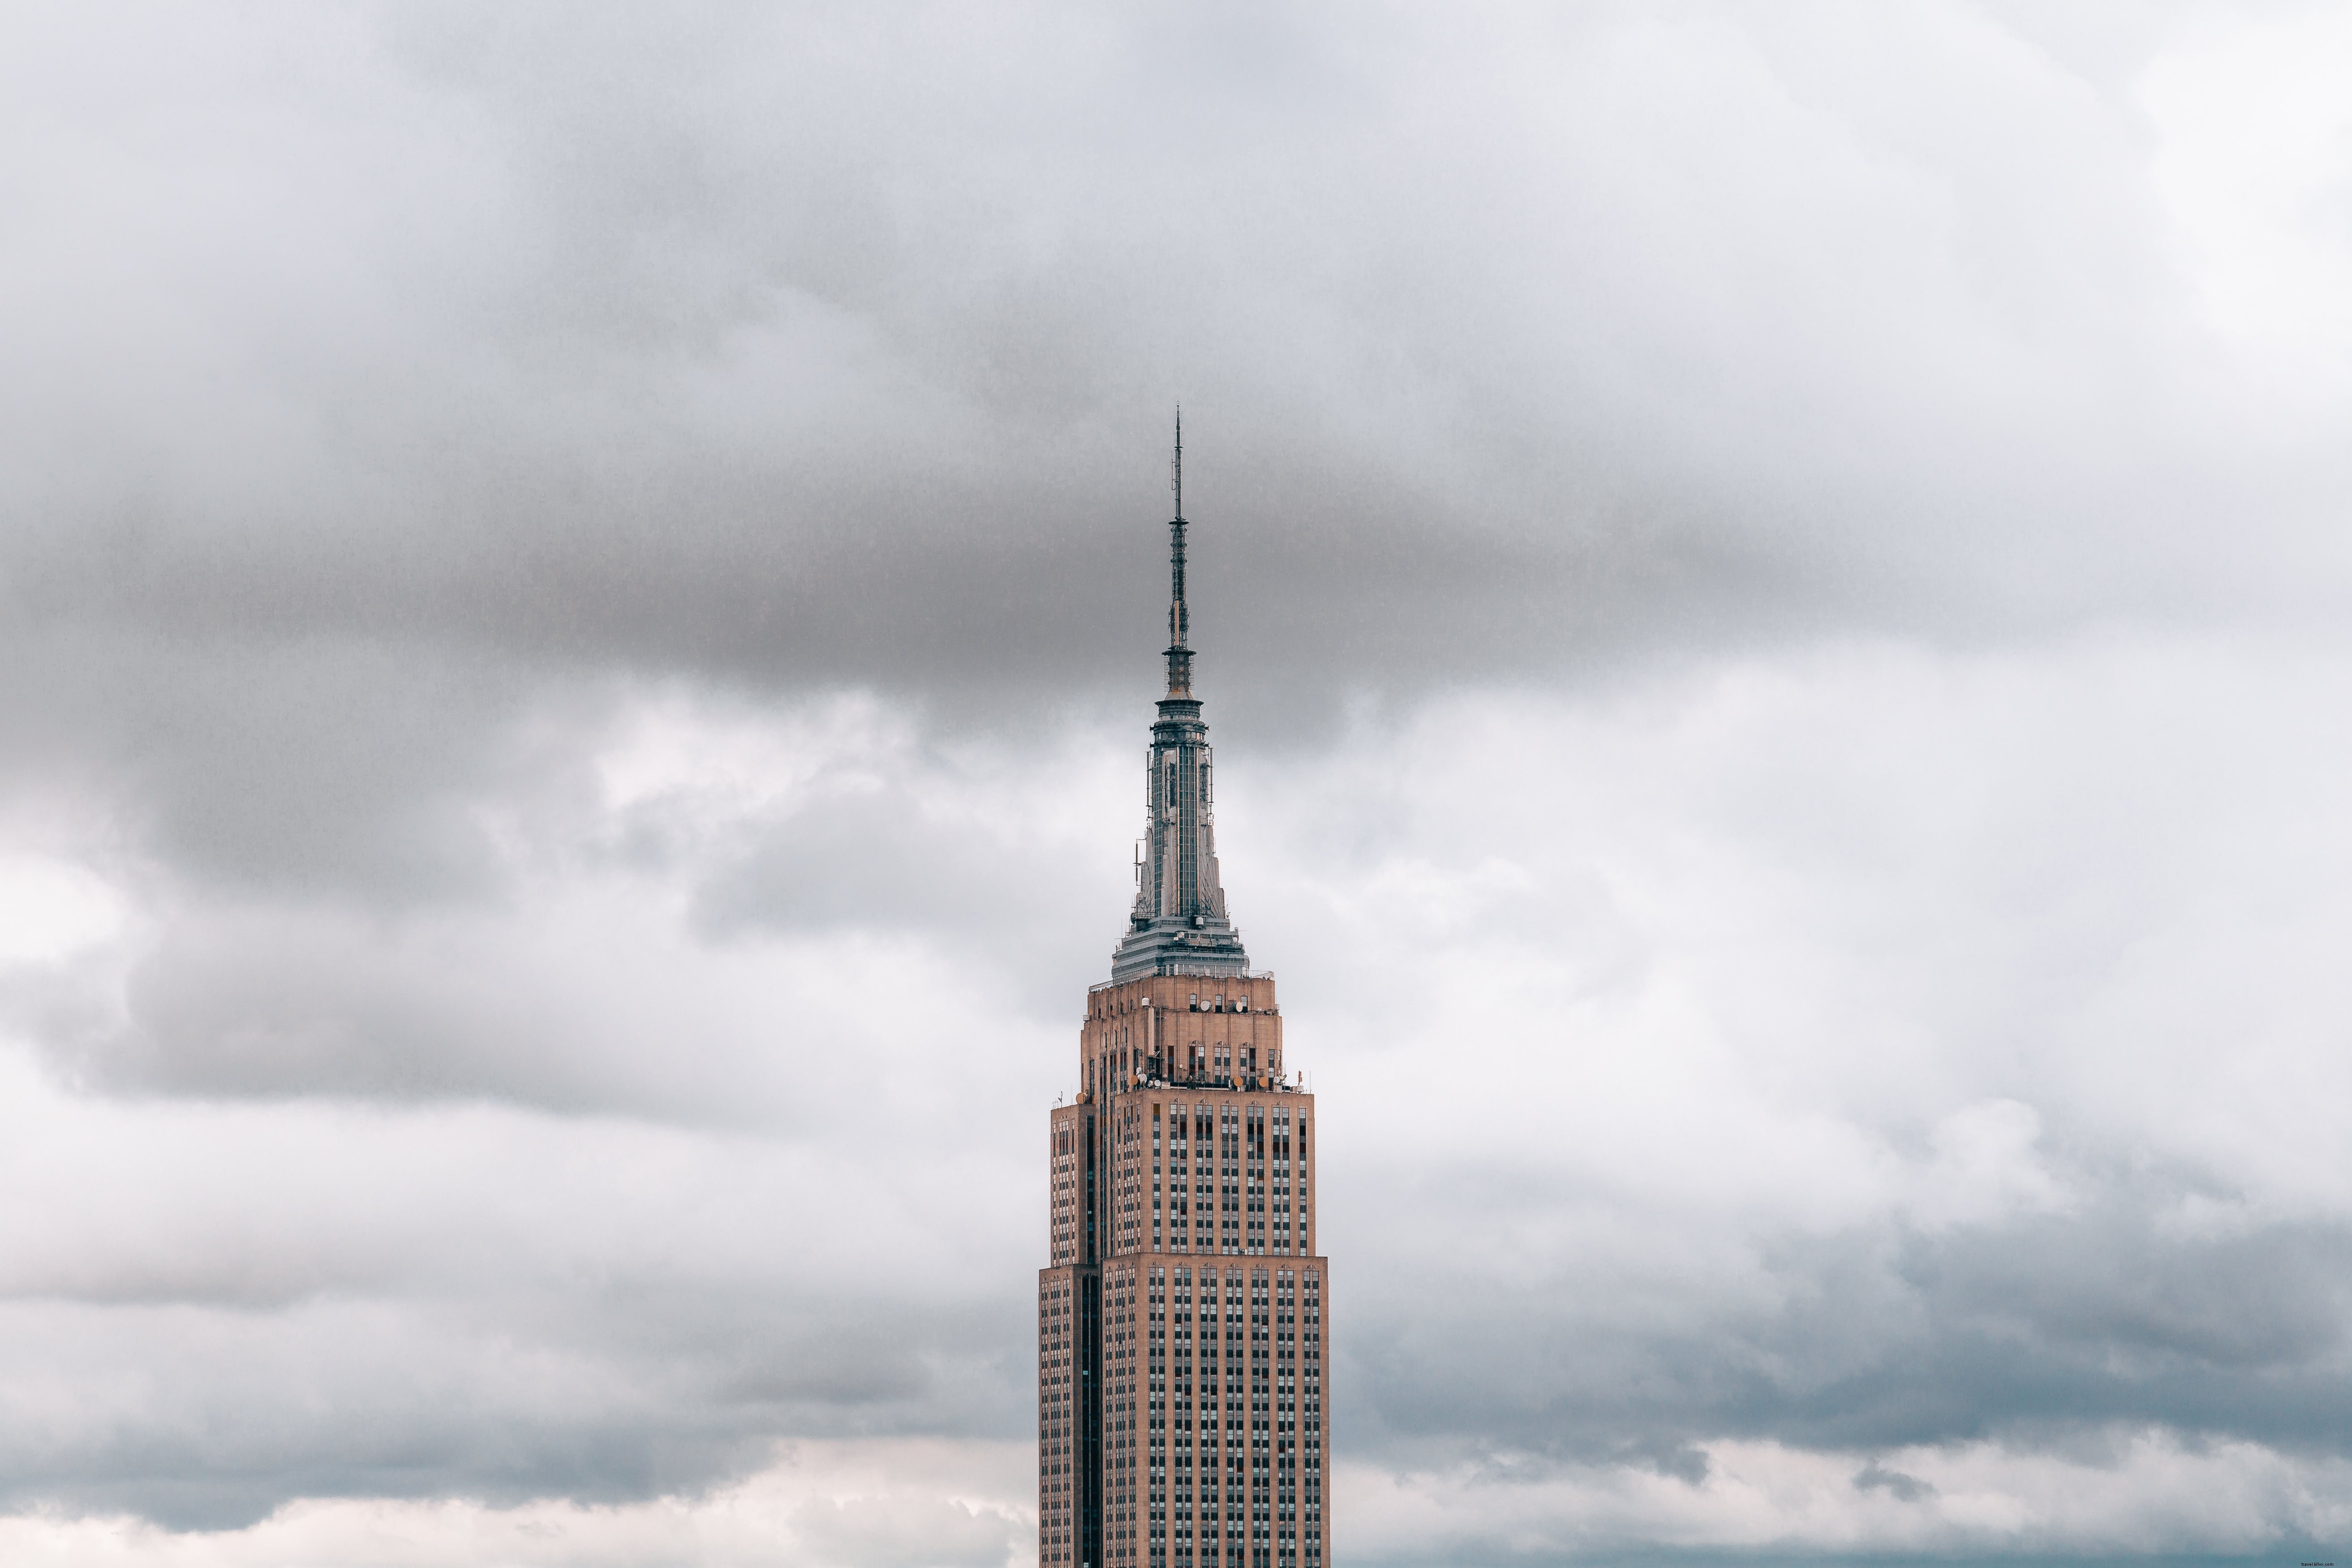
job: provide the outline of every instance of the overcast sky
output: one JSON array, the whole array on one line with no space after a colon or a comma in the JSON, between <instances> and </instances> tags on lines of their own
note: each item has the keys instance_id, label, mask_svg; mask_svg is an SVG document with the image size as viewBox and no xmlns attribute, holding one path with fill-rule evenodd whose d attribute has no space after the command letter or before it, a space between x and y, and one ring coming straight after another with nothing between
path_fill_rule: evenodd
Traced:
<instances>
[{"instance_id":1,"label":"overcast sky","mask_svg":"<svg viewBox=\"0 0 2352 1568\"><path fill-rule=\"evenodd\" d=\"M2265 2L1103 5L16 5L0 79L0 1560L45 1567L1025 1565L1034 1542L1032 1288L1045 1253L1044 1128L1124 913L1162 615L1170 413L1185 405L1197 679L1219 747L1224 884L1324 1113L1339 1562L1375 1565L1853 1559L2304 1559L2352 1545L2352 12Z\"/></svg>"}]
</instances>

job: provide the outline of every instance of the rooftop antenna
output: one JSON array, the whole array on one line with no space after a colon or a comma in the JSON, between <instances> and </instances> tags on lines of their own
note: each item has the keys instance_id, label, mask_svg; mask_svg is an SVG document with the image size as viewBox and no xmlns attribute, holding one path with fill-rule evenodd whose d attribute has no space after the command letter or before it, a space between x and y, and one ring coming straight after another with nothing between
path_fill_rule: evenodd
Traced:
<instances>
[{"instance_id":1,"label":"rooftop antenna","mask_svg":"<svg viewBox=\"0 0 2352 1568\"><path fill-rule=\"evenodd\" d=\"M1176 438L1171 477L1175 493L1175 514L1171 523L1171 603L1170 612L1170 644L1167 652L1170 699L1190 699L1192 652L1189 647L1189 618L1184 601L1185 533L1186 523L1181 512L1181 432L1180 403L1176 412Z\"/></svg>"}]
</instances>

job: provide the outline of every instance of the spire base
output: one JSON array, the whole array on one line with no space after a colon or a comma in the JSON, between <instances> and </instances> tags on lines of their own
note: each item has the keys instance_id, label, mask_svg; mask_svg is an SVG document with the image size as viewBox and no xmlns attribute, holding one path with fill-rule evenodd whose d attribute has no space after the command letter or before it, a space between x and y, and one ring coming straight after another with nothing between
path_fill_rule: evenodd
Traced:
<instances>
[{"instance_id":1,"label":"spire base","mask_svg":"<svg viewBox=\"0 0 2352 1568\"><path fill-rule=\"evenodd\" d=\"M1249 959L1237 931L1228 920L1196 917L1198 925L1181 915L1156 917L1128 934L1113 952L1111 978L1116 984L1160 973L1191 973L1223 977L1247 974Z\"/></svg>"}]
</instances>

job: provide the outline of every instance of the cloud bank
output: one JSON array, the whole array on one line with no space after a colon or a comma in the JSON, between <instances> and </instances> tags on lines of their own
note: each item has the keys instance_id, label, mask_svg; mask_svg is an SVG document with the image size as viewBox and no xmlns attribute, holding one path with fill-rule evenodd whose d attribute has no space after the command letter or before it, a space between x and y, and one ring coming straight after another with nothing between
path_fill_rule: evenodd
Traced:
<instances>
[{"instance_id":1,"label":"cloud bank","mask_svg":"<svg viewBox=\"0 0 2352 1568\"><path fill-rule=\"evenodd\" d=\"M1036 1138L1118 923L1157 619L1167 405L1187 403L1202 684L1220 743L1227 882L1254 953L1280 971L1296 1058L1326 1096L1340 1543L1350 1561L1485 1563L1837 1554L2190 1559L2325 1548L2347 1529L2352 1191L2347 1128L2346 552L2343 22L2318 8L1888 6L1120 9L350 7L37 14L5 64L0 616L0 1544L24 1562L1017 1563L1028 1549L1026 1279L1040 1252Z\"/></svg>"}]
</instances>

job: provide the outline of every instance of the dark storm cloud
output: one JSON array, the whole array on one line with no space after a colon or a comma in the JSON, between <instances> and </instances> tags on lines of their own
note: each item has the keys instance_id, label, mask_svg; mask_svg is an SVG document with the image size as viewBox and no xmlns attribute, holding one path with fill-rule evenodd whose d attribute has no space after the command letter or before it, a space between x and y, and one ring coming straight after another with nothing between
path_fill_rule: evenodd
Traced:
<instances>
[{"instance_id":1,"label":"dark storm cloud","mask_svg":"<svg viewBox=\"0 0 2352 1568\"><path fill-rule=\"evenodd\" d=\"M2050 512L2200 506L2194 449L2138 473L2001 406L2050 375L2098 377L2176 285L2131 259L2153 214L2117 195L2130 115L2027 51L1987 57L2016 119L1967 137L1888 116L1844 60L1791 17L1660 26L1601 12L1537 29L1536 77L1473 86L1517 19L1479 22L1433 73L1407 16L1329 33L1315 10L1120 22L1068 10L797 15L718 6L655 26L623 10L347 12L278 40L282 86L183 146L125 146L111 105L37 97L25 114L181 180L234 180L237 208L137 214L159 237L89 196L47 188L41 253L58 268L102 251L114 268L49 279L42 307L152 367L128 385L78 387L25 429L9 588L26 619L129 621L191 639L415 638L495 658L679 667L766 683L1092 685L1150 637L1167 404L1192 396L1204 637L1228 658L1316 689L1555 667L1599 647L1920 619L1954 628L2111 605L2180 565L2144 533L2132 563L2051 553ZM130 47L129 79L164 85L180 116L223 113L233 88L170 56L169 30ZM1780 157L1829 161L1793 217L1741 187ZM2046 552L2029 583L1950 536L2020 508L2002 542ZM110 342L111 285L179 329L163 341ZM2091 256L2033 245L2011 220L2016 205L2061 212ZM1940 292L1938 242L1990 274L1988 296ZM1622 186L1628 150L1663 181L1648 206ZM2179 416L2162 405L2118 411L2126 441ZM1727 92L1679 144L1665 135L1678 107ZM1960 222L1947 242L1921 228L1930 191ZM229 393L194 409L167 394L225 378ZM1790 100L1855 110L1832 134ZM1650 246L1685 243L1681 271L1649 267ZM123 461L81 463L105 425ZM2038 345L2027 334L2079 303L2074 322Z\"/></svg>"},{"instance_id":2,"label":"dark storm cloud","mask_svg":"<svg viewBox=\"0 0 2352 1568\"><path fill-rule=\"evenodd\" d=\"M266 72L193 15L128 39L52 26L17 87L24 149L26 339L1 580L31 709L52 702L136 733L141 776L173 859L224 876L459 890L475 857L436 804L474 781L499 732L568 681L640 670L771 691L859 685L931 700L935 722L1034 723L1071 695L1147 689L1160 608L1168 405L1192 402L1196 626L1234 732L1265 736L1328 715L1334 697L1852 627L1922 626L1948 635L2336 595L2337 578L2216 573L2199 531L2222 500L2193 370L2146 339L2181 286L2144 257L2154 208L2132 190L2134 110L1978 16L1833 47L1803 17L1484 16L1464 29L1297 10L1118 19L1072 10L638 13L525 6L341 11L268 32ZM1952 110L1995 94L2005 121L1929 125L1878 98L1859 48L1923 68L1939 31L1968 42L1977 71L1941 85ZM2252 525L2294 556L2292 510ZM190 200L115 200L128 176Z\"/></svg>"}]
</instances>

